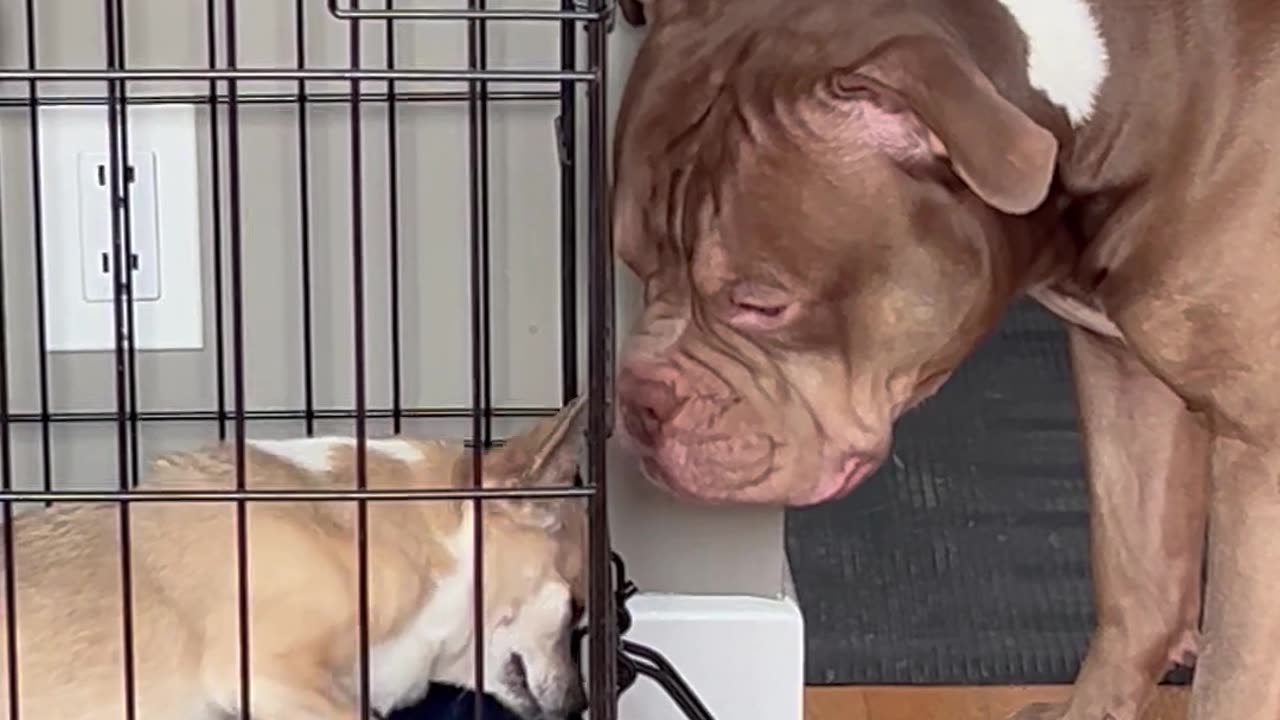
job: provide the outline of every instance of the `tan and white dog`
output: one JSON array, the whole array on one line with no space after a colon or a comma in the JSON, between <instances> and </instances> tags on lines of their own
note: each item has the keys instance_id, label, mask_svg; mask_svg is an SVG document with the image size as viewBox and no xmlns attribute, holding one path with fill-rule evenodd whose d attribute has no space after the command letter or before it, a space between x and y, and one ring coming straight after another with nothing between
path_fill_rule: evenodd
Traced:
<instances>
[{"instance_id":1,"label":"tan and white dog","mask_svg":"<svg viewBox=\"0 0 1280 720\"><path fill-rule=\"evenodd\" d=\"M260 720L344 720L358 717L358 546L354 500L246 502L251 711ZM236 510L233 502L166 502L135 502L130 511L134 679L137 720L211 718L240 713ZM124 717L125 690L120 515L114 503L82 503L19 515L14 522L19 709L22 720L115 720ZM474 687L474 501L385 500L367 503L368 630L371 708L382 715L423 697L432 681ZM584 710L586 693L570 647L584 591L585 508L581 499L483 500L485 689L523 718L558 718ZM567 485L577 468L584 403L582 398L483 457L485 487ZM324 438L249 442L246 447L246 487L263 490L355 489L356 449L352 438ZM459 444L395 438L367 441L367 487L379 489L466 488L473 484L473 453ZM158 458L142 486L148 490L235 488L234 445L228 444ZM7 645L0 642L0 717L9 718Z\"/></svg>"}]
</instances>

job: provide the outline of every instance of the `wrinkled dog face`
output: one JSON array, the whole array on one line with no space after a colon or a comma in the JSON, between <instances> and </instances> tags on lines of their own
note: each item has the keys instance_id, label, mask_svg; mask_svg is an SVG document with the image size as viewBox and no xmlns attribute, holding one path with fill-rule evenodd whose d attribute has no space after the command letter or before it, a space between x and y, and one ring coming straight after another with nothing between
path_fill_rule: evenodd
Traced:
<instances>
[{"instance_id":1,"label":"wrinkled dog face","mask_svg":"<svg viewBox=\"0 0 1280 720\"><path fill-rule=\"evenodd\" d=\"M859 49L855 27L830 41L842 3L755 2L739 13L724 8L714 22L672 0L654 17L625 91L615 145L614 234L618 255L644 283L645 308L628 341L618 379L619 424L652 480L686 498L704 501L808 505L843 496L884 460L895 418L936 389L989 327L1012 293L996 266L1011 261L1000 249L1047 193L1057 149L1055 138L997 95L987 79L940 44L910 39Z\"/></svg>"}]
</instances>

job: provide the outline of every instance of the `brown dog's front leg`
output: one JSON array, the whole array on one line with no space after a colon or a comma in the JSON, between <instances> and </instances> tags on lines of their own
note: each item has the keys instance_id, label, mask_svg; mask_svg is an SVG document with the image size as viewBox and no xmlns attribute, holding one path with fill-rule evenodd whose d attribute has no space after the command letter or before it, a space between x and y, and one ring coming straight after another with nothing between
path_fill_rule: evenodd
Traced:
<instances>
[{"instance_id":1,"label":"brown dog's front leg","mask_svg":"<svg viewBox=\"0 0 1280 720\"><path fill-rule=\"evenodd\" d=\"M1213 492L1211 502L1209 567L1204 624L1204 645L1192 692L1189 720L1280 720L1280 452L1229 439L1217 439L1213 446ZM1276 434L1267 432L1262 442L1275 443Z\"/></svg>"},{"instance_id":2,"label":"brown dog's front leg","mask_svg":"<svg viewBox=\"0 0 1280 720\"><path fill-rule=\"evenodd\" d=\"M1208 433L1171 389L1145 369L1132 353L1115 343L1078 328L1070 328L1070 345L1090 486L1091 567L1098 623L1067 708L1028 707L1018 718L1068 718L1072 720L1136 720L1165 672L1176 662L1193 662L1196 645L1207 503Z\"/></svg>"}]
</instances>

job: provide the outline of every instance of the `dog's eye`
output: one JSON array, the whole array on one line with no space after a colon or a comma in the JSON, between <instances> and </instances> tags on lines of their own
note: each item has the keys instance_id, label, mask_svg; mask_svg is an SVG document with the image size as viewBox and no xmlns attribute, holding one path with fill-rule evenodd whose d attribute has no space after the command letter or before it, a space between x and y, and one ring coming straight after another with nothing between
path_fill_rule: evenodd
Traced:
<instances>
[{"instance_id":1,"label":"dog's eye","mask_svg":"<svg viewBox=\"0 0 1280 720\"><path fill-rule=\"evenodd\" d=\"M746 330L772 330L787 324L796 316L799 305L777 289L745 283L734 288L729 295L729 321L733 326Z\"/></svg>"},{"instance_id":2,"label":"dog's eye","mask_svg":"<svg viewBox=\"0 0 1280 720\"><path fill-rule=\"evenodd\" d=\"M737 301L734 306L737 310L758 315L767 318L776 318L780 317L785 313L789 306L787 305L766 305L745 301Z\"/></svg>"}]
</instances>

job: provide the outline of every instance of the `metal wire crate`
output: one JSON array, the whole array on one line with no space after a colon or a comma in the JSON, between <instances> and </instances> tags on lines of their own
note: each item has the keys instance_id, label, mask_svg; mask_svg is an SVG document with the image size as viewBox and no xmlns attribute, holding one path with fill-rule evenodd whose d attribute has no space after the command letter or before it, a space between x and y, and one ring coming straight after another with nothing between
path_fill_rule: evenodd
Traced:
<instances>
[{"instance_id":1,"label":"metal wire crate","mask_svg":"<svg viewBox=\"0 0 1280 720\"><path fill-rule=\"evenodd\" d=\"M606 0L552 0L542 9L468 0L466 8L432 7L425 0L92 0L3 0L6 26L0 36L0 352L0 452L8 608L14 603L11 521L19 503L114 501L125 525L132 505L158 499L134 488L148 450L215 438L235 442L238 484L235 492L187 494L187 500L236 503L241 613L245 610L245 504L301 496L244 489L244 446L258 432L313 435L337 426L358 437L357 488L331 498L359 502L358 527L363 532L367 502L451 497L475 500L530 495L529 491L375 493L366 489L365 441L372 431L466 430L478 455L523 419L552 414L558 405L496 400L494 306L502 285L494 281L495 128L500 107L550 110L545 139L553 158L542 193L555 214L558 365L543 382L558 374L560 402L589 393L588 451L579 483L551 494L583 498L589 507L588 690L592 720L615 718L619 679L619 599L629 588L610 550L606 510L605 439L608 435L612 333L611 247L606 216L606 41L614 10ZM191 353L153 353L141 347L136 274L128 269L136 255L131 144L135 108L194 105L199 125L203 346ZM56 352L49 337L59 318L50 308L49 207L42 156L45 111L61 107L103 108L108 160L103 178L113 206L103 266L110 276L110 347L88 355ZM434 349L405 340L409 329L465 313L468 399L448 404L418 403ZM442 107L466 113L452 147L465 150L465 218L437 222L417 206L432 204L430 188L454 182L459 168L422 161L424 112ZM463 273L433 269L430 248L466 239L467 308L432 308L418 286ZM516 25L545 28L558 56L554 62L494 64L493 37ZM687 692L657 654L620 667L657 677L675 692ZM174 386L165 364L182 363L193 391L157 401L151 389ZM127 662L120 692L133 694L131 615L120 618ZM287 311L297 320L283 335L263 332L260 319ZM457 52L453 62L421 60L446 45ZM241 700L252 692L249 669L242 664ZM417 194L405 193L404 177L418 172ZM369 683L366 646L360 661L362 689ZM263 379L267 364L287 368L279 377ZM483 652L476 651L477 683L483 688ZM283 152L290 162L272 162L263 149ZM18 667L9 642L10 688ZM153 53L155 37L164 37L168 53ZM10 693L9 717L17 719L17 693ZM130 573L127 550L121 557L124 578ZM242 658L248 623L240 622ZM346 301L330 288L347 285ZM274 252L275 270L261 268Z\"/></svg>"}]
</instances>

